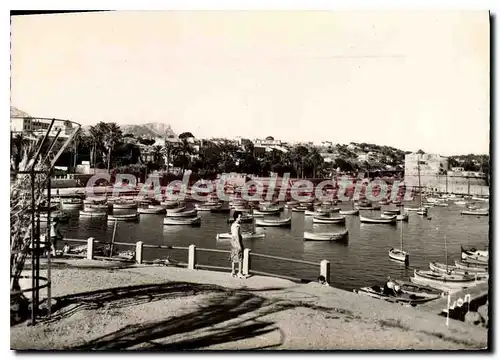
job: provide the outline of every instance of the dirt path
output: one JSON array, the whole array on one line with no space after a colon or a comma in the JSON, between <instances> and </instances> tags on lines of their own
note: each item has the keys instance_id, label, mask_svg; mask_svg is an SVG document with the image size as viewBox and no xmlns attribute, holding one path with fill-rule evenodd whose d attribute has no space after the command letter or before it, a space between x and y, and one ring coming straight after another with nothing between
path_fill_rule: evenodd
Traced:
<instances>
[{"instance_id":1,"label":"dirt path","mask_svg":"<svg viewBox=\"0 0 500 360\"><path fill-rule=\"evenodd\" d=\"M59 300L52 320L32 327L21 324L11 327L11 347L15 349L165 349L433 349L485 348L487 343L487 330L451 320L449 329L445 325L444 318L412 308L408 308L317 284L299 285L286 280L256 276L244 280L232 278L226 273L199 270L195 271L170 267L136 266L124 269L113 269L113 264L98 261L76 260L53 271L53 295Z\"/></svg>"}]
</instances>

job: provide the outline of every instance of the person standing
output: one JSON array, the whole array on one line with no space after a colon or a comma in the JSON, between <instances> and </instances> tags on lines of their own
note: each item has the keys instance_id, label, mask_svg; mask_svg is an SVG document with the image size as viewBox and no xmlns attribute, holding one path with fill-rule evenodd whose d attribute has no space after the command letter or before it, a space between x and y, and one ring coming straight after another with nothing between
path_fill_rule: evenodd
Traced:
<instances>
[{"instance_id":1,"label":"person standing","mask_svg":"<svg viewBox=\"0 0 500 360\"><path fill-rule=\"evenodd\" d=\"M50 233L50 246L53 258L54 257L56 257L56 249L57 241L63 239L63 237L60 231L59 226L59 220L56 216L52 221Z\"/></svg>"},{"instance_id":2,"label":"person standing","mask_svg":"<svg viewBox=\"0 0 500 360\"><path fill-rule=\"evenodd\" d=\"M242 273L242 269L243 251L244 250L241 233L241 219L242 213L236 210L233 215L234 222L231 226L231 251L230 255L231 267L231 276L241 278L246 278ZM238 264L238 272L236 275L235 270L236 264Z\"/></svg>"}]
</instances>

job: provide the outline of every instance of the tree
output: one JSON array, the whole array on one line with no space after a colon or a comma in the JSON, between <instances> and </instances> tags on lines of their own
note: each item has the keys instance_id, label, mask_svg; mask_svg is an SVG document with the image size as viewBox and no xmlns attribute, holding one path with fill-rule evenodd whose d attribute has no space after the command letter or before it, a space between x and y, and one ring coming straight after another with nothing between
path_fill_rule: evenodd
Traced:
<instances>
[{"instance_id":1,"label":"tree","mask_svg":"<svg viewBox=\"0 0 500 360\"><path fill-rule=\"evenodd\" d=\"M422 155L426 153L422 150L420 149L417 151L418 152L416 153Z\"/></svg>"},{"instance_id":2,"label":"tree","mask_svg":"<svg viewBox=\"0 0 500 360\"><path fill-rule=\"evenodd\" d=\"M185 132L181 133L178 137L180 139L194 138L194 135L190 132Z\"/></svg>"},{"instance_id":3,"label":"tree","mask_svg":"<svg viewBox=\"0 0 500 360\"><path fill-rule=\"evenodd\" d=\"M168 141L165 141L165 145L162 148L162 154L165 159L166 167L166 171L168 175L170 165L170 161L175 152L176 148L176 143Z\"/></svg>"},{"instance_id":4,"label":"tree","mask_svg":"<svg viewBox=\"0 0 500 360\"><path fill-rule=\"evenodd\" d=\"M119 126L115 123L108 123L107 126L106 131L104 135L104 145L107 151L107 168L108 172L110 171L111 159L111 154L115 147L120 141L122 136L122 132Z\"/></svg>"}]
</instances>

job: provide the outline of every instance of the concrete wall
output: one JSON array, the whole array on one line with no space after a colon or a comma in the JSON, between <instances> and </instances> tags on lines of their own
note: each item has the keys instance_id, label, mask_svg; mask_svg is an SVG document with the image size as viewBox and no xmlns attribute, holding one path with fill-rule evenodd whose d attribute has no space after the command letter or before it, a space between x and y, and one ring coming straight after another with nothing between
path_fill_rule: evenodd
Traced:
<instances>
[{"instance_id":1,"label":"concrete wall","mask_svg":"<svg viewBox=\"0 0 500 360\"><path fill-rule=\"evenodd\" d=\"M489 187L486 183L486 179L482 178L467 177L461 176L448 176L444 175L426 176L421 176L421 187L432 190L436 190L440 192L444 192L460 194L483 195L489 195ZM411 186L418 187L418 176L405 175L405 184L409 184Z\"/></svg>"}]
</instances>

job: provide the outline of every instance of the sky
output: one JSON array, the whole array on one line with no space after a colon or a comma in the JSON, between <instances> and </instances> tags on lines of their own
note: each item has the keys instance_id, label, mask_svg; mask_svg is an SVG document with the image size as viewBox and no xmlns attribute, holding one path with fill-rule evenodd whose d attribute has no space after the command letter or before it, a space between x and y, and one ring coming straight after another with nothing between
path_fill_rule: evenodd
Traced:
<instances>
[{"instance_id":1,"label":"sky","mask_svg":"<svg viewBox=\"0 0 500 360\"><path fill-rule=\"evenodd\" d=\"M11 104L33 116L67 118L87 126L102 121L121 124L168 123L178 133L189 131L199 138L218 137L273 138L288 141L331 141L335 143L364 142L391 146L410 151L422 150L443 155L489 153L489 125L490 43L489 12L379 12L287 11L121 11L115 12L26 16L11 18Z\"/></svg>"}]
</instances>

